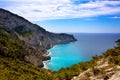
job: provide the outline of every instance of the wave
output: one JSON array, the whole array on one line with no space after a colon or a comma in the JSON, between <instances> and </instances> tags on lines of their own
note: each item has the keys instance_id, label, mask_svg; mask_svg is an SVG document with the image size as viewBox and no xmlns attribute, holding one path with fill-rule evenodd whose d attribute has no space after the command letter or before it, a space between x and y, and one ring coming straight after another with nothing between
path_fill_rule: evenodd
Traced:
<instances>
[{"instance_id":1,"label":"wave","mask_svg":"<svg viewBox=\"0 0 120 80\"><path fill-rule=\"evenodd\" d=\"M48 61L43 61L44 67L42 68L48 69L46 62Z\"/></svg>"},{"instance_id":2,"label":"wave","mask_svg":"<svg viewBox=\"0 0 120 80\"><path fill-rule=\"evenodd\" d=\"M42 68L49 69L47 65L47 63L51 60L46 60L48 61L43 61L44 67ZM51 54L50 50L49 52L48 50L49 54L46 56L50 56ZM52 57L51 58L52 60Z\"/></svg>"}]
</instances>

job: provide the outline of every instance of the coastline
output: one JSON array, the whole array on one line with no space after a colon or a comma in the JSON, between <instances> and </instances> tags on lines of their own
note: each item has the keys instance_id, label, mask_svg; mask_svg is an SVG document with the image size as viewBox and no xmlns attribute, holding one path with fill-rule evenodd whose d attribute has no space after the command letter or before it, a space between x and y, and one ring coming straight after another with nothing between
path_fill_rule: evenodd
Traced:
<instances>
[{"instance_id":1,"label":"coastline","mask_svg":"<svg viewBox=\"0 0 120 80\"><path fill-rule=\"evenodd\" d=\"M52 53L48 51L48 55L45 56L50 56L51 54Z\"/></svg>"},{"instance_id":2,"label":"coastline","mask_svg":"<svg viewBox=\"0 0 120 80\"><path fill-rule=\"evenodd\" d=\"M43 68L45 69L49 69L47 66L47 62L51 60L52 58L49 60L47 60L43 61L43 66L44 64ZM48 54L45 56L50 56L50 58L52 53L48 50L50 49L46 50L48 51ZM56 45L55 45L49 49L54 48L60 44Z\"/></svg>"},{"instance_id":3,"label":"coastline","mask_svg":"<svg viewBox=\"0 0 120 80\"><path fill-rule=\"evenodd\" d=\"M76 40L74 41L72 41L68 43L63 43L57 44L52 46L51 48L47 49L48 54L45 56L49 56L51 59L45 60L43 61L43 65L45 65L41 68L48 69L49 69L47 65L48 61L49 61L53 58L51 56L51 52L49 50L52 48L54 48L60 45L68 44L78 41Z\"/></svg>"},{"instance_id":4,"label":"coastline","mask_svg":"<svg viewBox=\"0 0 120 80\"><path fill-rule=\"evenodd\" d=\"M45 60L47 61L43 61L44 67L42 68L49 69L47 66L47 64L46 63L50 60ZM50 53L46 56L50 56L51 54L51 52L47 51Z\"/></svg>"},{"instance_id":5,"label":"coastline","mask_svg":"<svg viewBox=\"0 0 120 80\"><path fill-rule=\"evenodd\" d=\"M47 64L46 66L46 62L49 60L45 61L43 61L44 67L42 68L47 69L48 69Z\"/></svg>"}]
</instances>

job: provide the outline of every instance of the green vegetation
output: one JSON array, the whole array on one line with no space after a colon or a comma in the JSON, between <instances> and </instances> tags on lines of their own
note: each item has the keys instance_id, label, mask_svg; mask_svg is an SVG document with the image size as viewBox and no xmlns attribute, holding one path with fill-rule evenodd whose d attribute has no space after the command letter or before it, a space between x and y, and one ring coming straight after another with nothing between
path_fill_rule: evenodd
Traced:
<instances>
[{"instance_id":1,"label":"green vegetation","mask_svg":"<svg viewBox=\"0 0 120 80\"><path fill-rule=\"evenodd\" d=\"M88 69L89 68L93 68L94 74L98 75L97 74L97 72L101 72L93 67L95 66L97 61L101 58L108 58L110 64L115 64L120 65L120 48L119 46L112 49L110 49L105 52L104 52L102 56L94 56L92 60L91 61L83 62L79 63L67 68L63 68L60 70L56 72L54 71L48 70L41 68L35 66L31 64L24 61L24 55L28 53L29 49L25 46L23 42L22 42L17 39L13 38L10 34L5 31L0 29L0 80L70 80L73 76L77 76L78 75L82 72Z\"/></svg>"},{"instance_id":2,"label":"green vegetation","mask_svg":"<svg viewBox=\"0 0 120 80\"><path fill-rule=\"evenodd\" d=\"M94 58L93 60L86 62L82 62L78 64L76 64L68 68L64 68L55 73L55 75L57 75L59 79L60 80L69 80L73 77L78 75L82 72L88 69L89 68L93 67L94 65L95 67L96 61Z\"/></svg>"},{"instance_id":3,"label":"green vegetation","mask_svg":"<svg viewBox=\"0 0 120 80\"><path fill-rule=\"evenodd\" d=\"M33 64L26 63L22 61L21 61L18 59L15 60L11 58L8 58L0 56L0 80L48 80L52 78L50 76L52 72L48 70L42 69L32 65Z\"/></svg>"},{"instance_id":4,"label":"green vegetation","mask_svg":"<svg viewBox=\"0 0 120 80\"><path fill-rule=\"evenodd\" d=\"M20 32L19 34L23 36L24 37L28 37L32 35L32 33L28 32Z\"/></svg>"},{"instance_id":5,"label":"green vegetation","mask_svg":"<svg viewBox=\"0 0 120 80\"><path fill-rule=\"evenodd\" d=\"M27 50L25 49L27 49L23 44L23 43L16 39L15 39L6 32L0 29L0 37L1 35L0 40L0 55L1 55L5 57L10 57L16 59L16 58L23 59L24 56Z\"/></svg>"},{"instance_id":6,"label":"green vegetation","mask_svg":"<svg viewBox=\"0 0 120 80\"><path fill-rule=\"evenodd\" d=\"M0 30L0 80L48 80L52 78L48 75L51 75L52 71L39 68L31 64L24 61L24 55L28 53L29 50L28 49L24 44L23 46L23 43L17 39L16 39L11 36L10 35L10 34L5 31L1 29Z\"/></svg>"},{"instance_id":7,"label":"green vegetation","mask_svg":"<svg viewBox=\"0 0 120 80\"><path fill-rule=\"evenodd\" d=\"M120 65L120 47L115 47L114 49L110 49L106 51L103 55L104 57L108 57L109 63L111 63L115 64Z\"/></svg>"},{"instance_id":8,"label":"green vegetation","mask_svg":"<svg viewBox=\"0 0 120 80\"><path fill-rule=\"evenodd\" d=\"M33 35L32 34L30 30L27 30L25 26L23 25L16 27L14 30L19 34L24 37L28 37Z\"/></svg>"}]
</instances>

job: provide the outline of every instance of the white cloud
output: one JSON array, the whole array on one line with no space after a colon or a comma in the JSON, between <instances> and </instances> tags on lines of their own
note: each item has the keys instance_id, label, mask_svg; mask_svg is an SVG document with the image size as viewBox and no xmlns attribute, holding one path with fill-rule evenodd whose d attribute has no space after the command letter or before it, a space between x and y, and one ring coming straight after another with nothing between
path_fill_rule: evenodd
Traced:
<instances>
[{"instance_id":1,"label":"white cloud","mask_svg":"<svg viewBox=\"0 0 120 80\"><path fill-rule=\"evenodd\" d=\"M87 3L82 4L81 2L81 4L77 4L77 5L72 2L72 0L28 0L30 1L24 0L19 0L21 1L16 0L5 0L7 1L2 1L2 3L0 3L1 4L6 4L7 2L8 1L13 1L12 5L4 6L3 8L7 9L30 20L31 21L40 21L44 20L59 19L77 18L82 18L98 16L103 15L120 14L120 1L100 1L100 0L93 2L91 1Z\"/></svg>"},{"instance_id":2,"label":"white cloud","mask_svg":"<svg viewBox=\"0 0 120 80\"><path fill-rule=\"evenodd\" d=\"M110 18L116 19L120 19L120 16L114 16Z\"/></svg>"}]
</instances>

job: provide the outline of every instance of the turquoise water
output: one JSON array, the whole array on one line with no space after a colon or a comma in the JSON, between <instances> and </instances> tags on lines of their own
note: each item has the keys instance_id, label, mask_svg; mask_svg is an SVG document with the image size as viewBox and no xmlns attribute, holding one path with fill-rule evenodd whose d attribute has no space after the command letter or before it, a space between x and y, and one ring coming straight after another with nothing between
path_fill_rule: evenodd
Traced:
<instances>
[{"instance_id":1,"label":"turquoise water","mask_svg":"<svg viewBox=\"0 0 120 80\"><path fill-rule=\"evenodd\" d=\"M56 71L62 68L68 67L73 65L74 64L81 62L87 61L91 59L93 57L91 56L97 55L101 55L102 53L103 52L110 48L114 47L115 45L114 41L120 38L120 34L83 34L79 33L81 34L75 33L77 34L73 34L77 39L79 41L68 43L70 44L65 44L57 45L52 48L48 50L51 54L50 53L51 59L51 60L45 62L46 68Z\"/></svg>"}]
</instances>

